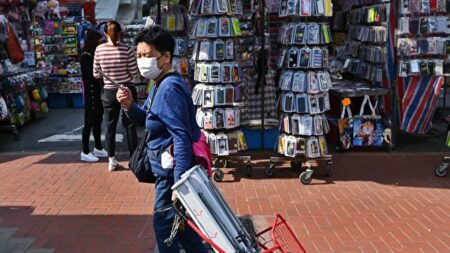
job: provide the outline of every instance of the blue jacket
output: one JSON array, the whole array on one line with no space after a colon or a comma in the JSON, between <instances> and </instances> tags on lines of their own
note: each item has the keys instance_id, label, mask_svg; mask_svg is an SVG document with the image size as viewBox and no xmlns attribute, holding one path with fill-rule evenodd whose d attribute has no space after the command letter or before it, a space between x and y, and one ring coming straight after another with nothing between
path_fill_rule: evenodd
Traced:
<instances>
[{"instance_id":1,"label":"blue jacket","mask_svg":"<svg viewBox=\"0 0 450 253\"><path fill-rule=\"evenodd\" d=\"M196 109L194 105L188 88L181 76L176 74L169 74L156 85L158 87L150 113L146 113L150 105L155 86L152 88L144 105L140 108L136 103L126 112L130 119L141 126L145 126L149 132L150 136L147 146L152 171L159 176L174 176L176 181L180 179L181 175L192 167L193 163L193 156L192 147L193 143L199 139L200 133L200 129L196 122ZM161 167L160 156L171 144L174 144L174 157L176 161L176 167L172 170L164 169Z\"/></svg>"}]
</instances>

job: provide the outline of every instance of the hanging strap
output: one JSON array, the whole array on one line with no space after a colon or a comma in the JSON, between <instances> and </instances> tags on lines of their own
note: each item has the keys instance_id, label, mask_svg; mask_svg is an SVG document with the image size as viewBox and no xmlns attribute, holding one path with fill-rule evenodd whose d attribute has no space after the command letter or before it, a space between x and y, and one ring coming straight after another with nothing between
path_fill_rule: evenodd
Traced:
<instances>
[{"instance_id":1,"label":"hanging strap","mask_svg":"<svg viewBox=\"0 0 450 253\"><path fill-rule=\"evenodd\" d=\"M155 85L154 88L150 103L150 104L147 110L146 109L146 113L147 115L150 111L152 107L155 97L155 96L157 92L158 86ZM144 138L145 139L147 143L148 141L148 139L150 135L150 134L146 127L145 129L145 133Z\"/></svg>"},{"instance_id":2,"label":"hanging strap","mask_svg":"<svg viewBox=\"0 0 450 253\"><path fill-rule=\"evenodd\" d=\"M341 114L341 119L344 119L346 114L346 111L348 116L350 118L354 117L353 116L351 110L349 106L343 106Z\"/></svg>"},{"instance_id":3,"label":"hanging strap","mask_svg":"<svg viewBox=\"0 0 450 253\"><path fill-rule=\"evenodd\" d=\"M375 109L375 107L373 106L369 96L367 95L365 95L364 98L363 103L362 103L360 111L359 116L363 116L364 112L364 111L366 104L368 104L372 114L370 115L375 116L376 116ZM377 106L378 102L378 100L376 104Z\"/></svg>"}]
</instances>

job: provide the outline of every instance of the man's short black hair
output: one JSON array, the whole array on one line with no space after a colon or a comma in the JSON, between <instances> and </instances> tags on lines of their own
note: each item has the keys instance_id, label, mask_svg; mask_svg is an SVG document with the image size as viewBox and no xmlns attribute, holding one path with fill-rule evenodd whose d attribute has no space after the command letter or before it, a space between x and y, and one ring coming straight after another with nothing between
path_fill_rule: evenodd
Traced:
<instances>
[{"instance_id":1,"label":"man's short black hair","mask_svg":"<svg viewBox=\"0 0 450 253\"><path fill-rule=\"evenodd\" d=\"M158 25L156 25L145 29L139 32L137 36L135 41L136 45L142 42L153 45L160 53L170 52L172 60L175 47L175 41L170 32L163 27Z\"/></svg>"}]
</instances>

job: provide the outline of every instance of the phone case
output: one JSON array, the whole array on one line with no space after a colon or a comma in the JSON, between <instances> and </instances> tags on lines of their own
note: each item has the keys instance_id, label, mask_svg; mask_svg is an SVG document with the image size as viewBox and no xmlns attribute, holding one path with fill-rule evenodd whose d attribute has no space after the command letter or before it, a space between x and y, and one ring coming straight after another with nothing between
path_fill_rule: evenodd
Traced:
<instances>
[{"instance_id":1,"label":"phone case","mask_svg":"<svg viewBox=\"0 0 450 253\"><path fill-rule=\"evenodd\" d=\"M217 37L218 33L218 20L215 18L212 18L208 19L207 27L207 31L206 36L209 37Z\"/></svg>"},{"instance_id":2,"label":"phone case","mask_svg":"<svg viewBox=\"0 0 450 253\"><path fill-rule=\"evenodd\" d=\"M224 37L230 37L231 35L231 23L229 18L225 17L221 17L219 20L219 36ZM222 0L218 0L220 1Z\"/></svg>"},{"instance_id":3,"label":"phone case","mask_svg":"<svg viewBox=\"0 0 450 253\"><path fill-rule=\"evenodd\" d=\"M300 16L311 16L311 0L299 0L301 1L300 8Z\"/></svg>"},{"instance_id":4,"label":"phone case","mask_svg":"<svg viewBox=\"0 0 450 253\"><path fill-rule=\"evenodd\" d=\"M313 133L313 120L312 116L308 115L302 115L300 121L300 130L299 128L300 135L307 136L311 136Z\"/></svg>"},{"instance_id":5,"label":"phone case","mask_svg":"<svg viewBox=\"0 0 450 253\"><path fill-rule=\"evenodd\" d=\"M309 113L309 107L308 103L309 103L308 95L304 93L302 93L296 95L296 108L298 113Z\"/></svg>"},{"instance_id":6,"label":"phone case","mask_svg":"<svg viewBox=\"0 0 450 253\"><path fill-rule=\"evenodd\" d=\"M299 54L299 52L297 48L291 48L290 50L289 48L288 59L288 67L291 68L298 68Z\"/></svg>"},{"instance_id":7,"label":"phone case","mask_svg":"<svg viewBox=\"0 0 450 253\"><path fill-rule=\"evenodd\" d=\"M298 71L294 73L292 84L292 91L297 92L305 92L306 90L305 84L306 82L306 77L305 73L301 71Z\"/></svg>"},{"instance_id":8,"label":"phone case","mask_svg":"<svg viewBox=\"0 0 450 253\"><path fill-rule=\"evenodd\" d=\"M234 58L234 41L232 39L228 39L226 42L225 59L229 60L233 60Z\"/></svg>"},{"instance_id":9,"label":"phone case","mask_svg":"<svg viewBox=\"0 0 450 253\"><path fill-rule=\"evenodd\" d=\"M214 89L210 87L205 87L205 89L203 91L203 107L206 108L210 108L214 106Z\"/></svg>"},{"instance_id":10,"label":"phone case","mask_svg":"<svg viewBox=\"0 0 450 253\"><path fill-rule=\"evenodd\" d=\"M205 61L212 60L211 57L211 42L209 41L201 41L200 44L199 55L198 60L202 61L205 60Z\"/></svg>"},{"instance_id":11,"label":"phone case","mask_svg":"<svg viewBox=\"0 0 450 253\"><path fill-rule=\"evenodd\" d=\"M229 151L230 155L231 153L235 153L239 151L239 141L237 132L232 132L227 134L228 138Z\"/></svg>"},{"instance_id":12,"label":"phone case","mask_svg":"<svg viewBox=\"0 0 450 253\"><path fill-rule=\"evenodd\" d=\"M231 129L236 127L236 123L235 112L233 109L229 108L228 108L225 110L226 122L225 126L227 129Z\"/></svg>"},{"instance_id":13,"label":"phone case","mask_svg":"<svg viewBox=\"0 0 450 253\"><path fill-rule=\"evenodd\" d=\"M234 102L234 87L231 85L226 85L225 88L225 104L228 105L232 105Z\"/></svg>"},{"instance_id":14,"label":"phone case","mask_svg":"<svg viewBox=\"0 0 450 253\"><path fill-rule=\"evenodd\" d=\"M295 30L293 42L295 44L305 44L305 40L306 36L305 37L306 28L306 24L302 23L300 23L295 26Z\"/></svg>"},{"instance_id":15,"label":"phone case","mask_svg":"<svg viewBox=\"0 0 450 253\"><path fill-rule=\"evenodd\" d=\"M292 115L291 118L291 133L294 135L299 135L300 117L299 115Z\"/></svg>"},{"instance_id":16,"label":"phone case","mask_svg":"<svg viewBox=\"0 0 450 253\"><path fill-rule=\"evenodd\" d=\"M294 112L295 110L295 98L294 94L289 92L284 95L283 106L283 111L286 112Z\"/></svg>"},{"instance_id":17,"label":"phone case","mask_svg":"<svg viewBox=\"0 0 450 253\"><path fill-rule=\"evenodd\" d=\"M220 156L228 156L229 154L228 140L228 136L224 134L222 134L216 136L216 144L217 154Z\"/></svg>"},{"instance_id":18,"label":"phone case","mask_svg":"<svg viewBox=\"0 0 450 253\"><path fill-rule=\"evenodd\" d=\"M202 128L204 127L204 122L205 114L201 109L197 109L196 117L196 121L199 127Z\"/></svg>"},{"instance_id":19,"label":"phone case","mask_svg":"<svg viewBox=\"0 0 450 253\"><path fill-rule=\"evenodd\" d=\"M213 110L213 128L216 129L221 129L225 128L225 117L224 110L221 108L217 108Z\"/></svg>"},{"instance_id":20,"label":"phone case","mask_svg":"<svg viewBox=\"0 0 450 253\"><path fill-rule=\"evenodd\" d=\"M310 94L316 94L320 92L320 87L319 80L315 72L310 71L310 72L307 73L307 85L308 83L307 92Z\"/></svg>"},{"instance_id":21,"label":"phone case","mask_svg":"<svg viewBox=\"0 0 450 253\"><path fill-rule=\"evenodd\" d=\"M322 67L323 59L323 55L322 57L323 50L320 48L317 47L312 49L311 63L311 67L314 68L320 68Z\"/></svg>"},{"instance_id":22,"label":"phone case","mask_svg":"<svg viewBox=\"0 0 450 253\"><path fill-rule=\"evenodd\" d=\"M284 72L280 80L281 82L281 90L288 91L292 90L291 89L292 82L293 76L293 72L291 71L288 71Z\"/></svg>"},{"instance_id":23,"label":"phone case","mask_svg":"<svg viewBox=\"0 0 450 253\"><path fill-rule=\"evenodd\" d=\"M309 110L310 114L317 114L321 113L321 111L319 105L318 97L316 96L310 95L309 98Z\"/></svg>"},{"instance_id":24,"label":"phone case","mask_svg":"<svg viewBox=\"0 0 450 253\"><path fill-rule=\"evenodd\" d=\"M317 115L313 117L314 125L313 134L317 136L323 135L323 120L321 115Z\"/></svg>"},{"instance_id":25,"label":"phone case","mask_svg":"<svg viewBox=\"0 0 450 253\"><path fill-rule=\"evenodd\" d=\"M300 56L296 58L299 60L299 67L304 68L308 68L310 65L310 59L311 49L306 47L300 49Z\"/></svg>"},{"instance_id":26,"label":"phone case","mask_svg":"<svg viewBox=\"0 0 450 253\"><path fill-rule=\"evenodd\" d=\"M297 141L295 137L291 136L290 136L286 138L285 152L285 156L291 157L295 157L297 152Z\"/></svg>"},{"instance_id":27,"label":"phone case","mask_svg":"<svg viewBox=\"0 0 450 253\"><path fill-rule=\"evenodd\" d=\"M219 39L218 39L213 42L213 53L215 60L225 60L225 43L223 40Z\"/></svg>"},{"instance_id":28,"label":"phone case","mask_svg":"<svg viewBox=\"0 0 450 253\"><path fill-rule=\"evenodd\" d=\"M217 8L217 13L222 14L227 14L225 13L229 12L229 5L227 0L216 0Z\"/></svg>"},{"instance_id":29,"label":"phone case","mask_svg":"<svg viewBox=\"0 0 450 253\"><path fill-rule=\"evenodd\" d=\"M223 86L216 86L214 87L215 95L215 105L219 105L219 106L227 104L225 102L225 87Z\"/></svg>"},{"instance_id":30,"label":"phone case","mask_svg":"<svg viewBox=\"0 0 450 253\"><path fill-rule=\"evenodd\" d=\"M226 63L222 63L221 66L221 78L223 83L230 83L232 80L232 68L230 64Z\"/></svg>"},{"instance_id":31,"label":"phone case","mask_svg":"<svg viewBox=\"0 0 450 253\"><path fill-rule=\"evenodd\" d=\"M319 37L320 27L317 23L312 23L308 25L308 44L311 44L315 45L320 43Z\"/></svg>"},{"instance_id":32,"label":"phone case","mask_svg":"<svg viewBox=\"0 0 450 253\"><path fill-rule=\"evenodd\" d=\"M325 92L329 91L330 86L331 84L331 80L330 76L328 72L318 72L318 77L319 81L320 89L321 92Z\"/></svg>"},{"instance_id":33,"label":"phone case","mask_svg":"<svg viewBox=\"0 0 450 253\"><path fill-rule=\"evenodd\" d=\"M208 20L206 19L201 18L197 20L197 24L196 35L198 37L205 37L207 33Z\"/></svg>"},{"instance_id":34,"label":"phone case","mask_svg":"<svg viewBox=\"0 0 450 253\"><path fill-rule=\"evenodd\" d=\"M204 113L204 119L203 123L204 129L209 130L210 130L214 129L213 124L213 115L212 110L206 110Z\"/></svg>"}]
</instances>

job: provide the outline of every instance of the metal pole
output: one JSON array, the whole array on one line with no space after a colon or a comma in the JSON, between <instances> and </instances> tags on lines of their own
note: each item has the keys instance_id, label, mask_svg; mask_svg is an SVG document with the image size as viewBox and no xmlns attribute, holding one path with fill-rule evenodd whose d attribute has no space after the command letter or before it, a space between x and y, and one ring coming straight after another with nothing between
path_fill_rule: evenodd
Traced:
<instances>
[{"instance_id":1,"label":"metal pole","mask_svg":"<svg viewBox=\"0 0 450 253\"><path fill-rule=\"evenodd\" d=\"M160 25L161 25L161 0L158 0L157 3L157 24Z\"/></svg>"},{"instance_id":2,"label":"metal pole","mask_svg":"<svg viewBox=\"0 0 450 253\"><path fill-rule=\"evenodd\" d=\"M261 86L260 84L261 90L261 135L260 142L261 140L260 149L262 150L264 149L265 137L265 88L266 82L265 75L267 62L265 50L265 0L260 0L260 22L261 42L262 46L260 52L261 65L259 71Z\"/></svg>"}]
</instances>

